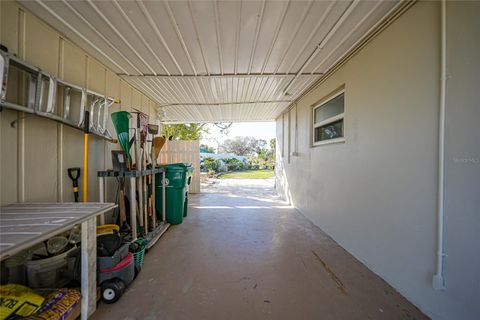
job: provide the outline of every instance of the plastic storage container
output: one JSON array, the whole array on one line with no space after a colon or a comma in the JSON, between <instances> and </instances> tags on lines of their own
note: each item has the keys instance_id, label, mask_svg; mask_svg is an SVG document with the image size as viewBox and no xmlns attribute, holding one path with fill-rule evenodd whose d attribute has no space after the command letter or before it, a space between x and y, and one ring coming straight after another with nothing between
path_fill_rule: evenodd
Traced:
<instances>
[{"instance_id":1,"label":"plastic storage container","mask_svg":"<svg viewBox=\"0 0 480 320\"><path fill-rule=\"evenodd\" d=\"M67 284L71 279L66 275L68 274L67 267L67 258L68 254L74 251L77 247L74 247L63 253L53 257L37 260L28 261L26 264L28 286L32 288L57 288Z\"/></svg>"},{"instance_id":2,"label":"plastic storage container","mask_svg":"<svg viewBox=\"0 0 480 320\"><path fill-rule=\"evenodd\" d=\"M176 164L161 165L160 168L166 169L166 218L168 223L175 225L183 222L184 211L187 182L188 164L178 163ZM162 195L162 174L157 174L155 181L156 181L156 197L155 202L157 217L161 220L162 212L162 206L163 202Z\"/></svg>"},{"instance_id":3,"label":"plastic storage container","mask_svg":"<svg viewBox=\"0 0 480 320\"><path fill-rule=\"evenodd\" d=\"M26 263L31 260L32 253L28 250L25 250L7 259L4 264L6 273L2 275L2 281L4 276L6 280L5 283L12 283L26 285L27 283Z\"/></svg>"}]
</instances>

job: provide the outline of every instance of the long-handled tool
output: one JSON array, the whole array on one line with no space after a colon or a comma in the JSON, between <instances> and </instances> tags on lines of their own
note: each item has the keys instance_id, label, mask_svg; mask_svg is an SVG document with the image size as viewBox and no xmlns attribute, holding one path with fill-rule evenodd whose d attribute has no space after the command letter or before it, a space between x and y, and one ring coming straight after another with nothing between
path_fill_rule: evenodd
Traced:
<instances>
[{"instance_id":1,"label":"long-handled tool","mask_svg":"<svg viewBox=\"0 0 480 320\"><path fill-rule=\"evenodd\" d=\"M147 150L147 141L149 130L148 123L149 119L148 115L142 112L138 112L137 115L138 126L140 129L140 139L141 161L141 170L147 170L147 157L149 156ZM149 229L148 199L147 184L147 176L142 176L140 180L141 181L142 197L141 204L143 207L144 220L144 224L145 232L148 233Z\"/></svg>"},{"instance_id":2,"label":"long-handled tool","mask_svg":"<svg viewBox=\"0 0 480 320\"><path fill-rule=\"evenodd\" d=\"M76 167L72 168L68 168L67 171L69 177L72 181L73 185L73 189L74 197L75 202L79 202L79 197L78 180L80 176L81 172L81 170L79 167Z\"/></svg>"},{"instance_id":3,"label":"long-handled tool","mask_svg":"<svg viewBox=\"0 0 480 320\"><path fill-rule=\"evenodd\" d=\"M88 202L88 173L89 151L89 142L90 128L93 128L95 131L95 125L91 118L89 110L85 110L84 113L83 125L84 137L84 166L83 189L83 202ZM100 100L96 99L98 100L93 101L89 108L94 111L96 105L100 103ZM115 103L120 103L120 100L112 100L108 106L104 106L106 112L108 112L108 107ZM115 143L118 141L113 141L111 142Z\"/></svg>"},{"instance_id":4,"label":"long-handled tool","mask_svg":"<svg viewBox=\"0 0 480 320\"><path fill-rule=\"evenodd\" d=\"M133 169L132 164L132 158L130 154L130 149L132 145L133 141L130 140L129 124L131 116L129 112L123 111L118 111L120 112L115 112L111 114L111 118L115 128L117 135L118 142L128 158L128 168Z\"/></svg>"},{"instance_id":5,"label":"long-handled tool","mask_svg":"<svg viewBox=\"0 0 480 320\"><path fill-rule=\"evenodd\" d=\"M136 165L132 165L132 170L141 170L141 164L140 160L141 156L140 151L140 128L138 119L137 117L136 125L133 129L133 136L129 144L129 149L133 145L135 164ZM136 198L129 200L132 201L137 201L138 205L136 207L137 211L136 213L138 220L140 228L140 234L143 234L145 229L144 228L143 202L143 189L141 186L141 177L137 177L135 182L137 186L136 191L137 191Z\"/></svg>"},{"instance_id":6,"label":"long-handled tool","mask_svg":"<svg viewBox=\"0 0 480 320\"><path fill-rule=\"evenodd\" d=\"M155 162L158 158L160 152L164 145L166 140L165 137L155 137L153 140L154 151L153 152L153 156L155 160Z\"/></svg>"},{"instance_id":7,"label":"long-handled tool","mask_svg":"<svg viewBox=\"0 0 480 320\"><path fill-rule=\"evenodd\" d=\"M90 129L90 114L88 110L85 111L84 122L84 167L83 188L83 202L88 202L88 161L89 157L88 150L89 144L88 144Z\"/></svg>"},{"instance_id":8,"label":"long-handled tool","mask_svg":"<svg viewBox=\"0 0 480 320\"><path fill-rule=\"evenodd\" d=\"M148 115L139 110L135 109L136 119L135 137L134 141L135 149L135 154L136 170L142 171L146 169L146 159L145 146L147 141L148 129ZM140 225L143 229L143 232L148 232L148 218L146 204L147 204L146 197L146 181L145 177L139 177L137 181L138 200L138 204L140 216Z\"/></svg>"},{"instance_id":9,"label":"long-handled tool","mask_svg":"<svg viewBox=\"0 0 480 320\"><path fill-rule=\"evenodd\" d=\"M149 215L152 221L152 230L156 228L157 225L155 207L155 175L153 175L148 177L147 185L151 186L146 190L149 194L148 203L149 211ZM159 126L152 124L148 124L148 133L151 134L151 143L150 158L151 163L150 164L152 169L156 169L155 146L155 136L159 131Z\"/></svg>"},{"instance_id":10,"label":"long-handled tool","mask_svg":"<svg viewBox=\"0 0 480 320\"><path fill-rule=\"evenodd\" d=\"M125 192L125 178L121 177L119 181L119 187L120 191L119 192L119 203L120 221L120 225L124 228L130 228L126 218L126 213Z\"/></svg>"}]
</instances>

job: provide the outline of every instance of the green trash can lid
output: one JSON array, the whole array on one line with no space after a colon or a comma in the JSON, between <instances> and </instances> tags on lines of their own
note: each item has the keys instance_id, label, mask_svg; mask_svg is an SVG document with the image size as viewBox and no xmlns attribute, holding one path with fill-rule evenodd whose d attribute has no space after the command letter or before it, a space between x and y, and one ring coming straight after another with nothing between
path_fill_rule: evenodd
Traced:
<instances>
[{"instance_id":1,"label":"green trash can lid","mask_svg":"<svg viewBox=\"0 0 480 320\"><path fill-rule=\"evenodd\" d=\"M163 165L160 165L157 167L166 169L167 172L176 171L186 172L190 171L190 169L191 167L186 166L183 164L167 164Z\"/></svg>"},{"instance_id":2,"label":"green trash can lid","mask_svg":"<svg viewBox=\"0 0 480 320\"><path fill-rule=\"evenodd\" d=\"M174 164L169 164L159 165L159 167L164 168L170 168L177 167L186 168L188 169L193 168L192 164L186 163L172 163Z\"/></svg>"},{"instance_id":3,"label":"green trash can lid","mask_svg":"<svg viewBox=\"0 0 480 320\"><path fill-rule=\"evenodd\" d=\"M192 164L188 163L176 163L172 164L168 164L172 166L188 167L192 167Z\"/></svg>"}]
</instances>

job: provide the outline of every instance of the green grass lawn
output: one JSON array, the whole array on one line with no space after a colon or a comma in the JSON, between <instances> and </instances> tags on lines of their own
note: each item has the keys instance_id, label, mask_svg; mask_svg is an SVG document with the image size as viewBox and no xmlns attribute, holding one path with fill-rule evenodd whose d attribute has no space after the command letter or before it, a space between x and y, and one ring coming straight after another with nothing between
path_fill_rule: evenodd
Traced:
<instances>
[{"instance_id":1,"label":"green grass lawn","mask_svg":"<svg viewBox=\"0 0 480 320\"><path fill-rule=\"evenodd\" d=\"M220 179L263 179L270 178L274 176L274 174L273 170L247 170L245 171L231 172L223 174L218 177Z\"/></svg>"}]
</instances>

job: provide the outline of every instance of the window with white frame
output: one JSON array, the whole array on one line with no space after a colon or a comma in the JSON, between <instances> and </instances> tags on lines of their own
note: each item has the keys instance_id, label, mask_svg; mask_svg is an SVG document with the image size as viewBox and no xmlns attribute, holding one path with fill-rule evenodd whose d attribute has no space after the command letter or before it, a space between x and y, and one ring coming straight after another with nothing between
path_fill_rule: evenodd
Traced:
<instances>
[{"instance_id":1,"label":"window with white frame","mask_svg":"<svg viewBox=\"0 0 480 320\"><path fill-rule=\"evenodd\" d=\"M345 102L344 95L345 91L341 91L326 101L313 108L313 146L324 144L329 142L344 141L344 106Z\"/></svg>"}]
</instances>

